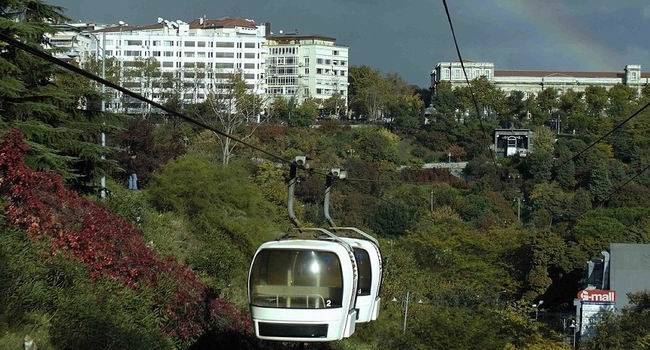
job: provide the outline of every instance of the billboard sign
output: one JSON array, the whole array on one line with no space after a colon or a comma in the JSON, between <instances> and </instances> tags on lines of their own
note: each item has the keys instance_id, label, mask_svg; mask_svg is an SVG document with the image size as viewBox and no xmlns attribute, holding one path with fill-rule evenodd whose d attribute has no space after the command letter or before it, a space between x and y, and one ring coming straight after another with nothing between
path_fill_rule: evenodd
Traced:
<instances>
[{"instance_id":1,"label":"billboard sign","mask_svg":"<svg viewBox=\"0 0 650 350\"><path fill-rule=\"evenodd\" d=\"M616 292L611 290L602 290L596 289L588 290L586 289L578 292L577 296L580 301L585 302L611 303L615 303L616 299Z\"/></svg>"},{"instance_id":2,"label":"billboard sign","mask_svg":"<svg viewBox=\"0 0 650 350\"><path fill-rule=\"evenodd\" d=\"M612 290L586 289L578 292L576 302L578 321L579 319L579 329L578 331L582 338L592 337L595 333L595 327L601 319L604 313L613 312L616 299L616 292Z\"/></svg>"}]
</instances>

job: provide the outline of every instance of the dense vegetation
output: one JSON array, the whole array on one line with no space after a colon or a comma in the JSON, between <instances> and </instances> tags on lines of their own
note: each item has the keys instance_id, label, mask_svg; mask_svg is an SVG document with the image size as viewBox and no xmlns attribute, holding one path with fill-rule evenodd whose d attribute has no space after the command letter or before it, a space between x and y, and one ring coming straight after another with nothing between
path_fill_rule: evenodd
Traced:
<instances>
[{"instance_id":1,"label":"dense vegetation","mask_svg":"<svg viewBox=\"0 0 650 350\"><path fill-rule=\"evenodd\" d=\"M613 242L650 243L650 176L646 172L623 187L618 187L650 162L650 114L646 111L575 160L570 157L650 99L647 86L640 94L623 84L608 90L590 86L585 92L545 90L531 97L516 92L507 96L484 79L471 82L485 115L476 116L466 87L440 86L432 96L403 82L400 78L363 66L350 68L350 107L353 118L379 124L353 127L327 117L341 114L340 95L326 101L273 100L265 124L236 124L232 132L285 157L307 154L314 169L345 168L351 177L378 180L374 182L337 181L332 197L335 221L373 231L380 239L386 263L382 313L376 323L359 326L354 337L328 346L337 349L564 349L561 319L572 316L572 299L581 286L585 262ZM97 112L98 88L6 46L0 48L0 192L3 208L0 217L0 348L16 348L26 334L35 339L40 349L276 348L283 346L253 340L246 310L246 275L251 256L260 243L279 236L291 227L285 213L287 169L241 146L224 151L224 142L218 136L151 112L138 116ZM588 349L648 347L648 295L641 293L626 312L606 318L597 339L583 344ZM0 1L4 13L20 13L22 22L0 17L0 28L36 45L48 27L42 21L60 17L60 10L33 0ZM486 147L495 127L525 127L535 130L535 151L528 157L500 158L494 163ZM297 190L299 216L307 225L326 225L321 214L324 178L305 172ZM450 153L454 160L469 161L462 180L440 171L420 169L424 162L447 161ZM211 116L216 127L226 127L217 113L211 115L207 105L184 105L172 95L167 103L194 115ZM109 174L109 196L103 201L97 198L98 175ZM408 290L412 297L406 331L402 330L403 299ZM128 174L137 173L141 190L125 189ZM101 128L109 134L109 150L96 146ZM544 311L536 322L532 304L544 299ZM434 107L425 126L421 117L425 104ZM517 201L522 202L521 218L517 217ZM253 104L243 91L238 96ZM325 117L313 128L319 114Z\"/></svg>"}]
</instances>

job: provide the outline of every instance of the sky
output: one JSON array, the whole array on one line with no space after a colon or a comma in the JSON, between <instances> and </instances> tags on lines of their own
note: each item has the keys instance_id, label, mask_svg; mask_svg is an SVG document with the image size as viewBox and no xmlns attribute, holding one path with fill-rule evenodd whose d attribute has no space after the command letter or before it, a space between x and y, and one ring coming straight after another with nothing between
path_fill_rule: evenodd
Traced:
<instances>
[{"instance_id":1,"label":"sky","mask_svg":"<svg viewBox=\"0 0 650 350\"><path fill-rule=\"evenodd\" d=\"M180 19L186 21L205 15L209 18L242 17L253 19L259 23L271 22L274 33L281 30L335 37L338 43L350 47L350 64L371 66L387 73L398 73L409 82L424 87L428 85L430 72L437 62L457 60L450 32L441 0L167 0L44 0L65 7L67 15L75 20L102 23L115 23L122 20L132 25L154 23L160 17L170 20ZM467 60L494 62L496 69L515 69L589 71L622 71L626 64L641 64L643 70L650 70L650 42L647 29L650 22L650 0L448 0L451 13L463 58Z\"/></svg>"}]
</instances>

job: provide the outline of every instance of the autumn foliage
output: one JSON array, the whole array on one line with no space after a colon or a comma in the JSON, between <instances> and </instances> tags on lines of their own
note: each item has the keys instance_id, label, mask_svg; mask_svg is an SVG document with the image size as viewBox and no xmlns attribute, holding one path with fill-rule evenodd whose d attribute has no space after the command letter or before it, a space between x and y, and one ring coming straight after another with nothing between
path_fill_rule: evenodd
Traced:
<instances>
[{"instance_id":1,"label":"autumn foliage","mask_svg":"<svg viewBox=\"0 0 650 350\"><path fill-rule=\"evenodd\" d=\"M134 289L146 287L156 290L158 297L156 309L162 321L162 331L183 343L197 338L208 329L217 326L248 333L250 329L248 318L227 301L214 298L211 293L192 270L171 258L163 259L144 243L140 232L127 221L112 213L100 204L82 197L65 187L60 176L55 173L35 171L26 165L24 161L28 148L20 131L14 129L8 132L0 144L0 193L5 199L6 220L8 224L25 230L31 239L44 239L51 242L52 253L62 253L82 262L87 268L92 278L110 277Z\"/></svg>"}]
</instances>

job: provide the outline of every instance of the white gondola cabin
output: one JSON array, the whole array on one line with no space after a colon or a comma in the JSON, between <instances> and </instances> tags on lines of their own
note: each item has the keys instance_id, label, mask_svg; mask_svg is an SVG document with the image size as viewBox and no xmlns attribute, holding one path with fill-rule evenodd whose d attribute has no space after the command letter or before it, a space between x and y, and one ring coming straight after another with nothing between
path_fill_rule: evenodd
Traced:
<instances>
[{"instance_id":1,"label":"white gondola cabin","mask_svg":"<svg viewBox=\"0 0 650 350\"><path fill-rule=\"evenodd\" d=\"M337 238L328 239L300 240L296 239L268 242L259 247L254 257L249 274L249 303L256 334L259 339L304 342L321 342L339 340L354 334L357 315L355 308L357 289L358 272L352 249L348 244Z\"/></svg>"},{"instance_id":2,"label":"white gondola cabin","mask_svg":"<svg viewBox=\"0 0 650 350\"><path fill-rule=\"evenodd\" d=\"M359 273L357 292L357 298L355 307L358 314L357 323L363 323L373 321L377 319L380 309L381 299L379 295L383 276L383 271L382 260L378 245L376 240L369 235L368 238L362 239L346 237L339 237L344 241L349 243L353 249ZM332 228L337 234L346 231L366 234L355 228L336 228Z\"/></svg>"}]
</instances>

